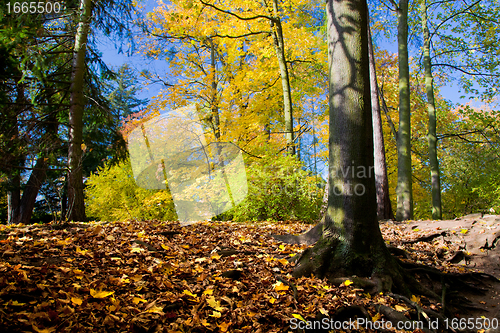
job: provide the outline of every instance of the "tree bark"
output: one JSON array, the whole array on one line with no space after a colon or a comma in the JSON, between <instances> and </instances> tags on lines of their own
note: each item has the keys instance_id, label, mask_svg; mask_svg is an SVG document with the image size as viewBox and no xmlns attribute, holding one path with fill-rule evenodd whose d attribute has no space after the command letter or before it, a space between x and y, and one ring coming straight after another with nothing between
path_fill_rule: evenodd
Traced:
<instances>
[{"instance_id":1,"label":"tree bark","mask_svg":"<svg viewBox=\"0 0 500 333\"><path fill-rule=\"evenodd\" d=\"M7 159L11 159L12 166L10 174L8 178L7 187L7 223L12 224L17 223L19 212L21 192L21 182L20 169L14 168L23 166L25 159L24 155L20 150L21 141L20 140L18 122L18 115L22 112L25 99L24 93L25 93L23 84L17 83L16 88L16 103L15 107L6 109L6 116L11 119L7 121L12 127L5 130L10 131L11 144L10 153ZM20 80L20 77L15 77L16 81Z\"/></svg>"},{"instance_id":2,"label":"tree bark","mask_svg":"<svg viewBox=\"0 0 500 333\"><path fill-rule=\"evenodd\" d=\"M397 192L397 206L396 219L399 221L413 219L412 179L411 160L411 142L410 103L409 67L408 46L408 0L400 0L397 11L398 17L398 56L399 78L399 125L397 141L398 157L398 180L396 192Z\"/></svg>"},{"instance_id":3,"label":"tree bark","mask_svg":"<svg viewBox=\"0 0 500 333\"><path fill-rule=\"evenodd\" d=\"M425 81L427 98L428 118L429 118L428 137L429 156L431 173L432 212L432 218L439 221L442 217L440 180L439 165L437 154L437 148L436 125L437 127L433 80L431 65L430 50L430 39L427 18L427 5L426 0L423 0L421 5L423 34L424 40L423 50L424 54L423 60L425 73Z\"/></svg>"},{"instance_id":4,"label":"tree bark","mask_svg":"<svg viewBox=\"0 0 500 333\"><path fill-rule=\"evenodd\" d=\"M211 74L210 72L211 78L211 105L212 127L216 142L220 142L220 121L218 105L217 91L216 70L216 53L214 45L212 38L209 38L210 47L211 55Z\"/></svg>"},{"instance_id":5,"label":"tree bark","mask_svg":"<svg viewBox=\"0 0 500 333\"><path fill-rule=\"evenodd\" d=\"M92 13L91 0L80 0L80 15L75 39L70 91L71 91L69 117L69 139L68 162L69 171L68 178L68 219L74 221L86 221L84 200L82 158L83 117L85 102L83 91L84 85L85 63L86 45L89 32L89 26Z\"/></svg>"},{"instance_id":6,"label":"tree bark","mask_svg":"<svg viewBox=\"0 0 500 333\"><path fill-rule=\"evenodd\" d=\"M356 275L360 277L371 276L375 278L391 276L389 283L383 283L382 289L390 288L390 281L394 280L399 285L405 285L398 264L386 248L376 217L376 199L373 150L373 143L368 44L368 10L366 0L328 0L327 5L329 65L329 106L330 110L329 159L329 183L328 206L320 238L313 247L306 250L301 256L293 272L295 277L313 274L320 278L326 277L333 281L335 277Z\"/></svg>"},{"instance_id":7,"label":"tree bark","mask_svg":"<svg viewBox=\"0 0 500 333\"><path fill-rule=\"evenodd\" d=\"M373 135L374 145L374 166L376 187L377 207L377 217L379 220L388 219L394 219L394 215L392 209L389 194L389 185L388 181L384 141L381 118L379 97L378 94L378 86L376 74L374 55L370 27L368 26L368 43L369 51L370 83L372 114Z\"/></svg>"},{"instance_id":8,"label":"tree bark","mask_svg":"<svg viewBox=\"0 0 500 333\"><path fill-rule=\"evenodd\" d=\"M291 89L288 70L286 60L283 34L281 22L278 15L278 5L277 0L273 0L273 5L274 21L271 21L272 33L275 48L278 60L282 85L284 109L285 133L287 152L292 155L295 155L294 131L293 128L293 111L291 93Z\"/></svg>"},{"instance_id":9,"label":"tree bark","mask_svg":"<svg viewBox=\"0 0 500 333\"><path fill-rule=\"evenodd\" d=\"M30 221L38 194L41 186L45 180L48 167L48 162L47 162L50 151L54 148L54 142L58 141L57 137L56 137L58 129L58 123L55 114L49 118L46 127L46 132L42 141L45 146L37 159L37 161L27 182L23 192L19 207L19 213L16 218L16 223L28 224Z\"/></svg>"}]
</instances>

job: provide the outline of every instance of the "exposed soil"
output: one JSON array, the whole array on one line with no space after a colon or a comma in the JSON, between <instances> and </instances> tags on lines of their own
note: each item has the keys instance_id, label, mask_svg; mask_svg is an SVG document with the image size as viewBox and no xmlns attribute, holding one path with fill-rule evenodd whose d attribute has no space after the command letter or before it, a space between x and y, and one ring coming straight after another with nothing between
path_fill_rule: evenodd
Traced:
<instances>
[{"instance_id":1,"label":"exposed soil","mask_svg":"<svg viewBox=\"0 0 500 333\"><path fill-rule=\"evenodd\" d=\"M390 239L393 246L407 251L409 258L437 268L446 271L461 273L472 272L484 273L489 275L465 275L464 279L482 289L483 293L465 288L458 294L464 298L464 302L471 301L470 308L459 315L464 318L478 318L482 316L492 319L497 318L500 322L500 283L493 278L500 279L500 215L489 215L473 214L452 220L430 221L414 221L399 223L388 221L383 222L381 226L386 239Z\"/></svg>"},{"instance_id":2,"label":"exposed soil","mask_svg":"<svg viewBox=\"0 0 500 333\"><path fill-rule=\"evenodd\" d=\"M417 279L428 288L442 296L443 284L451 293L444 306L448 316L459 318L487 318L491 319L495 318L500 322L500 248L500 216L492 215L472 214L452 220L430 221L432 220L399 222L389 220L380 222L381 231L392 253L400 258L403 264L410 270L414 271ZM292 244L314 244L320 236L321 228L318 224L307 232L299 235L272 235L278 240ZM500 332L500 329L494 330L489 329L485 332ZM464 330L471 332L482 330ZM443 304L439 304L442 312Z\"/></svg>"}]
</instances>

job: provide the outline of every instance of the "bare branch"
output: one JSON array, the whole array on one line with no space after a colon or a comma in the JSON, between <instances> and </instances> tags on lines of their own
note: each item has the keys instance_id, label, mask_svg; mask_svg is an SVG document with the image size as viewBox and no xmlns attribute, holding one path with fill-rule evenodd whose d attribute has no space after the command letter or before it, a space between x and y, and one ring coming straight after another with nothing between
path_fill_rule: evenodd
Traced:
<instances>
[{"instance_id":1,"label":"bare branch","mask_svg":"<svg viewBox=\"0 0 500 333\"><path fill-rule=\"evenodd\" d=\"M257 15L249 17L243 17L230 11L225 10L218 7L212 4L206 2L202 0L199 0L201 3L214 9L222 13L224 13L235 17L241 20L247 21L259 19L261 18L269 20L275 23L277 22L277 19L271 16L263 15Z\"/></svg>"},{"instance_id":2,"label":"bare branch","mask_svg":"<svg viewBox=\"0 0 500 333\"><path fill-rule=\"evenodd\" d=\"M475 72L470 72L459 67L460 66L455 66L450 64L440 63L436 64L432 64L431 66L433 67L436 66L440 66L449 67L456 70L461 72L467 75L476 76L482 76L495 77L499 77L500 75L500 74L492 74Z\"/></svg>"}]
</instances>

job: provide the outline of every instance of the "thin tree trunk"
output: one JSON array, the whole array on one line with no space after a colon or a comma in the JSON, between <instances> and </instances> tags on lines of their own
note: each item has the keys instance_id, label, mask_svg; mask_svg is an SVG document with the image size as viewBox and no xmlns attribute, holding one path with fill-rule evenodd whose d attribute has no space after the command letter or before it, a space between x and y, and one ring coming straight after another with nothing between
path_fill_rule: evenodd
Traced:
<instances>
[{"instance_id":1,"label":"thin tree trunk","mask_svg":"<svg viewBox=\"0 0 500 333\"><path fill-rule=\"evenodd\" d=\"M20 150L20 144L18 121L18 115L22 112L24 101L24 87L22 84L18 83L16 87L16 106L6 110L7 116L10 118L8 122L11 126L11 128L6 130L11 130L10 135L12 145L11 148L11 154L10 158L14 167L11 172L7 184L7 223L12 224L17 223L19 212L21 192L21 182L20 169L14 168L23 166L25 160L23 155ZM21 78L14 78L17 81Z\"/></svg>"},{"instance_id":2,"label":"thin tree trunk","mask_svg":"<svg viewBox=\"0 0 500 333\"><path fill-rule=\"evenodd\" d=\"M217 92L216 69L216 57L214 45L212 38L209 38L210 47L211 53L211 74L210 72L211 78L211 104L212 122L213 132L217 143L220 141L220 121L218 105Z\"/></svg>"},{"instance_id":3,"label":"thin tree trunk","mask_svg":"<svg viewBox=\"0 0 500 333\"><path fill-rule=\"evenodd\" d=\"M371 95L372 115L374 150L374 166L376 187L377 205L377 217L379 220L386 219L394 219L394 218L389 195L389 187L387 173L384 139L383 135L378 92L378 86L376 74L373 47L370 28L368 25L368 43L370 63L370 87Z\"/></svg>"},{"instance_id":4,"label":"thin tree trunk","mask_svg":"<svg viewBox=\"0 0 500 333\"><path fill-rule=\"evenodd\" d=\"M439 221L442 217L440 180L439 169L439 164L437 155L436 118L435 102L432 71L431 67L430 48L430 39L427 18L427 7L426 0L423 0L421 5L423 34L424 38L424 55L423 60L425 72L425 81L427 97L428 116L429 120L428 137L429 155L431 174L432 209L432 218Z\"/></svg>"},{"instance_id":5,"label":"thin tree trunk","mask_svg":"<svg viewBox=\"0 0 500 333\"><path fill-rule=\"evenodd\" d=\"M277 0L273 0L273 9L275 21L271 21L272 33L275 48L278 60L282 85L283 94L285 129L285 136L287 148L287 152L292 155L295 155L294 133L293 128L293 113L291 93L291 89L288 70L286 60L283 34L281 22L278 15L278 4Z\"/></svg>"},{"instance_id":6,"label":"thin tree trunk","mask_svg":"<svg viewBox=\"0 0 500 333\"><path fill-rule=\"evenodd\" d=\"M400 0L398 11L398 56L399 78L399 125L397 141L398 157L398 182L396 191L397 193L397 206L396 219L399 221L412 219L413 215L412 182L411 157L411 140L410 105L409 68L408 43L408 0Z\"/></svg>"},{"instance_id":7,"label":"thin tree trunk","mask_svg":"<svg viewBox=\"0 0 500 333\"><path fill-rule=\"evenodd\" d=\"M45 160L45 155L38 158L32 171L29 179L25 187L19 207L20 207L17 217L16 223L21 223L26 224L30 222L30 221L38 193L41 186L45 179L48 165Z\"/></svg>"},{"instance_id":8,"label":"thin tree trunk","mask_svg":"<svg viewBox=\"0 0 500 333\"><path fill-rule=\"evenodd\" d=\"M31 218L36 200L38 194L41 186L45 180L48 167L47 159L49 154L53 147L54 143L58 141L56 137L58 129L58 123L55 115L50 117L46 126L46 132L42 141L45 146L39 156L24 189L22 197L20 201L19 210L16 223L28 224Z\"/></svg>"},{"instance_id":9,"label":"thin tree trunk","mask_svg":"<svg viewBox=\"0 0 500 333\"><path fill-rule=\"evenodd\" d=\"M68 182L68 219L75 221L86 221L84 200L83 183L82 157L83 117L85 102L83 91L84 85L85 63L86 45L89 32L89 26L91 18L92 6L91 0L81 0L80 5L80 15L75 39L73 63L70 92L71 90L69 117L69 139L68 162L69 169Z\"/></svg>"}]
</instances>

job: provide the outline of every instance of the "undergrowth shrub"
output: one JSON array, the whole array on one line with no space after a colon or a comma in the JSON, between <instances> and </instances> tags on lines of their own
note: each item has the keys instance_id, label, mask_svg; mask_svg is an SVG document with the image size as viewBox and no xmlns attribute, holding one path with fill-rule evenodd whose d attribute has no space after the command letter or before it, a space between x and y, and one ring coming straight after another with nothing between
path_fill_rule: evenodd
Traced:
<instances>
[{"instance_id":1,"label":"undergrowth shrub","mask_svg":"<svg viewBox=\"0 0 500 333\"><path fill-rule=\"evenodd\" d=\"M112 165L108 162L103 168L99 168L97 172L91 175L86 182L86 201L87 215L93 219L102 220L111 220L111 221L128 219L147 220L153 219L166 220L176 220L177 218L171 195L167 190L150 190L138 187L134 180L130 162L128 159Z\"/></svg>"},{"instance_id":2,"label":"undergrowth shrub","mask_svg":"<svg viewBox=\"0 0 500 333\"><path fill-rule=\"evenodd\" d=\"M310 172L303 169L303 164L295 158L290 156L266 156L246 166L248 189L247 197L237 206L219 217L226 219L231 219L235 221L264 220L278 221L283 220L299 220L310 222L319 219L319 211L321 207L323 192L322 186L324 182L320 177L313 176Z\"/></svg>"}]
</instances>

